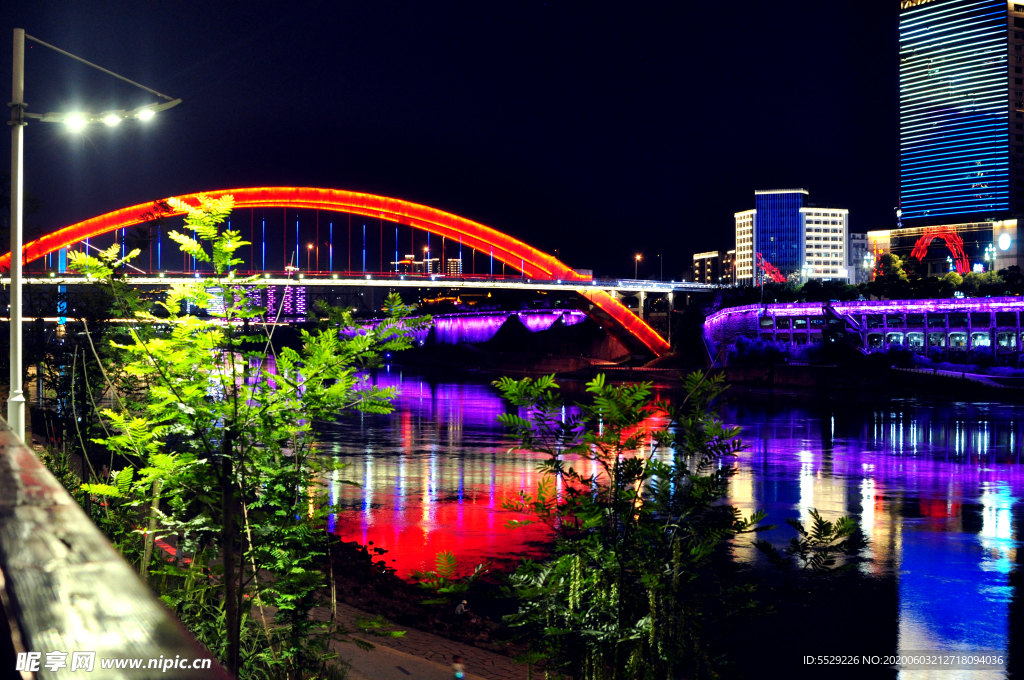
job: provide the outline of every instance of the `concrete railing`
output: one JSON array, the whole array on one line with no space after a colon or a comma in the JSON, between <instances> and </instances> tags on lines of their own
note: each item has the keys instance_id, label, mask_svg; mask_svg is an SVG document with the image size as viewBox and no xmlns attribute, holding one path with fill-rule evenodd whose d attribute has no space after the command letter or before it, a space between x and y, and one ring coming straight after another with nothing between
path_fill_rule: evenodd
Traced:
<instances>
[{"instance_id":1,"label":"concrete railing","mask_svg":"<svg viewBox=\"0 0 1024 680\"><path fill-rule=\"evenodd\" d=\"M0 677L121 679L166 678L231 678L214 657L197 642L105 538L70 495L37 458L0 419L0 636ZM85 671L92 655L91 672Z\"/></svg>"}]
</instances>

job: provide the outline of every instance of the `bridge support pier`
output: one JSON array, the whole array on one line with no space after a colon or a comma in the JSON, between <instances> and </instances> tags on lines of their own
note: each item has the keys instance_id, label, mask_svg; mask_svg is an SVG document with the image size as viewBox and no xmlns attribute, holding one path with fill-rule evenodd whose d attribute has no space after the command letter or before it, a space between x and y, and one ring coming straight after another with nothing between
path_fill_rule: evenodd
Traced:
<instances>
[{"instance_id":1,"label":"bridge support pier","mask_svg":"<svg viewBox=\"0 0 1024 680\"><path fill-rule=\"evenodd\" d=\"M674 308L674 291L670 291L667 296L668 300L667 322L666 339L671 347L672 342L672 315Z\"/></svg>"},{"instance_id":2,"label":"bridge support pier","mask_svg":"<svg viewBox=\"0 0 1024 680\"><path fill-rule=\"evenodd\" d=\"M641 320L645 320L645 307L646 295L645 291L640 291L638 295L638 308L637 315Z\"/></svg>"}]
</instances>

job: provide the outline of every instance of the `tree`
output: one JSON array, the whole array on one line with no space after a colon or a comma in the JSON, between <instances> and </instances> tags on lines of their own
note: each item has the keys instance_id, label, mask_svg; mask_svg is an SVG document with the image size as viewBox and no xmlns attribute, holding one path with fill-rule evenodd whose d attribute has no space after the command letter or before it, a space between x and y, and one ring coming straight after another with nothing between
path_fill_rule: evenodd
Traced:
<instances>
[{"instance_id":1,"label":"tree","mask_svg":"<svg viewBox=\"0 0 1024 680\"><path fill-rule=\"evenodd\" d=\"M168 235L188 255L210 266L214 275L196 283L172 285L163 301L150 308L118 276L119 267L140 253L137 249L120 259L118 243L98 256L71 252L70 268L99 280L111 293L119 314L128 320L123 341L111 345L124 356L122 369L145 387L138 401L126 400L101 367L114 406L102 412L106 434L96 438L124 467L83 486L84 492L105 502L107 510L144 524L138 567L196 635L236 674L261 666L269 673L298 679L323 668L330 638L345 632L336 625L318 625L309 617L325 578L320 562L328 553L325 517L333 511L317 481L327 464L317 457L313 423L348 408L377 413L389 412L393 388L374 388L358 371L377 362L380 352L407 349L411 330L428 319L406 322L409 311L395 295L388 299L388 317L376 327L356 329L349 311L331 309L319 331L301 331L302 348L274 349L271 324L280 312L260 307L254 294L264 286L256 279L235 276L236 250L246 244L238 231L221 228L233 206L233 197L201 197L198 208L171 198L174 208L185 212L186 233L171 231ZM185 308L213 309L213 287L223 292L223 311L206 320L181 311ZM155 537L174 536L178 554L174 561L155 556ZM275 626L266 621L265 604L277 607ZM96 364L109 365L94 348ZM253 604L259 611L259 624L253 624Z\"/></svg>"},{"instance_id":2,"label":"tree","mask_svg":"<svg viewBox=\"0 0 1024 680\"><path fill-rule=\"evenodd\" d=\"M904 269L904 261L897 255L890 253L886 253L879 257L876 269L876 275L883 277L893 277L905 281L909 279Z\"/></svg>"},{"instance_id":3,"label":"tree","mask_svg":"<svg viewBox=\"0 0 1024 680\"><path fill-rule=\"evenodd\" d=\"M586 385L590 403L565 412L553 377L515 381L505 378L495 383L518 412L498 417L520 437L522 450L544 453L543 478L536 491L505 502L506 509L531 514L556 530L554 556L541 562L525 561L509 579L520 608L508 621L532 639L531 658L545 658L548 670L573 678L608 679L710 676L715 663L706 633L709 618L719 625L750 604L748 586L724 586L712 567L712 557L733 535L760 530L761 511L745 518L737 510L721 503L735 469L728 461L742 449L737 428L727 428L710 414L709 405L724 391L723 377L696 373L685 380L686 398L680 407L655 401L649 383L612 386L601 375ZM663 415L666 428L648 432L648 417Z\"/></svg>"},{"instance_id":4,"label":"tree","mask_svg":"<svg viewBox=\"0 0 1024 680\"><path fill-rule=\"evenodd\" d=\"M1002 279L1009 294L1016 295L1024 294L1024 277L1019 266L1015 265L1011 265L1005 269L999 270L998 274Z\"/></svg>"},{"instance_id":5,"label":"tree","mask_svg":"<svg viewBox=\"0 0 1024 680\"><path fill-rule=\"evenodd\" d=\"M886 253L879 258L876 267L874 279L864 285L867 293L877 298L898 299L910 297L911 288L909 282L909 278L903 267L904 263L900 257L891 253Z\"/></svg>"}]
</instances>

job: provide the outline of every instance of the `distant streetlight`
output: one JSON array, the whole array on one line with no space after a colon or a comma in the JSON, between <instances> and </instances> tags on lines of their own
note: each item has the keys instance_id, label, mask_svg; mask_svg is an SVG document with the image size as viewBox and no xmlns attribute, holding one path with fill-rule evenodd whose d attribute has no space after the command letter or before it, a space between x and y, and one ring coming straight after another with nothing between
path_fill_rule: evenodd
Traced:
<instances>
[{"instance_id":1,"label":"distant streetlight","mask_svg":"<svg viewBox=\"0 0 1024 680\"><path fill-rule=\"evenodd\" d=\"M635 257L635 269L634 280L638 279L638 264L641 259L642 259L640 254L636 254Z\"/></svg>"},{"instance_id":2,"label":"distant streetlight","mask_svg":"<svg viewBox=\"0 0 1024 680\"><path fill-rule=\"evenodd\" d=\"M27 35L23 29L17 28L13 32L13 53L11 119L12 144L11 151L11 209L10 316L10 335L9 360L10 374L7 418L10 429L19 439L24 440L25 430L25 400L23 392L22 360L23 212L23 130L27 119L64 124L72 131L82 131L88 124L102 123L112 128L125 119L149 120L158 112L171 108L181 103L181 99L174 99L31 36ZM24 98L25 62L24 43L27 39L165 99L165 103L144 105L131 111L115 110L92 114L81 112L50 112L39 114L26 112Z\"/></svg>"},{"instance_id":3,"label":"distant streetlight","mask_svg":"<svg viewBox=\"0 0 1024 680\"><path fill-rule=\"evenodd\" d=\"M312 252L314 247L312 243L307 244L307 271L311 271L311 258Z\"/></svg>"}]
</instances>

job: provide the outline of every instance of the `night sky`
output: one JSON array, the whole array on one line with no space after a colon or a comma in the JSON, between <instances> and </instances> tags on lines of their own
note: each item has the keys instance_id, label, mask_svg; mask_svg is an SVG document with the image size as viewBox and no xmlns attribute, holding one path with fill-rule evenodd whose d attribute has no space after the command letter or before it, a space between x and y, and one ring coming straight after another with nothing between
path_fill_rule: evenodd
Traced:
<instances>
[{"instance_id":1,"label":"night sky","mask_svg":"<svg viewBox=\"0 0 1024 680\"><path fill-rule=\"evenodd\" d=\"M0 63L5 101L10 101L11 31L15 27L185 102L144 125L136 121L74 134L59 125L32 123L26 129L26 186L46 207L29 221L55 228L130 204L206 189L282 185L353 189L417 201L483 222L600 275L633 276L633 252L645 254L640 276L658 277L656 254L664 253L665 278L680 278L695 251L733 247L733 212L753 207L754 189L804 187L812 202L849 208L852 231L891 224L898 193L898 7L895 1L874 3L776 2L731 3L545 2L175 2L3 2ZM26 97L30 111L130 109L157 98L29 42L27 46Z\"/></svg>"}]
</instances>

